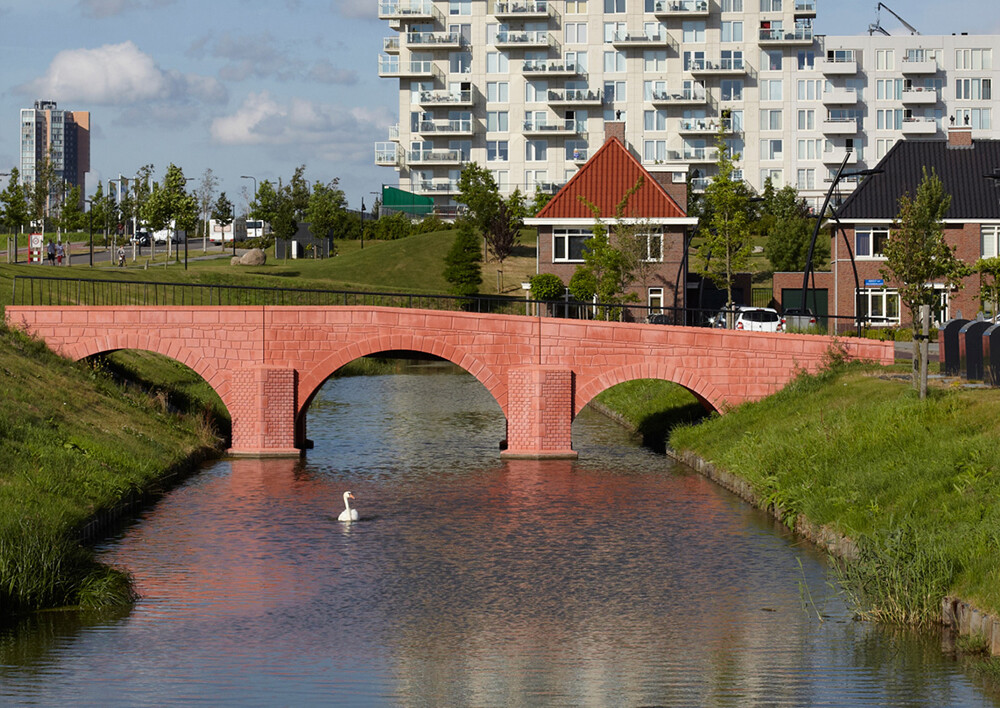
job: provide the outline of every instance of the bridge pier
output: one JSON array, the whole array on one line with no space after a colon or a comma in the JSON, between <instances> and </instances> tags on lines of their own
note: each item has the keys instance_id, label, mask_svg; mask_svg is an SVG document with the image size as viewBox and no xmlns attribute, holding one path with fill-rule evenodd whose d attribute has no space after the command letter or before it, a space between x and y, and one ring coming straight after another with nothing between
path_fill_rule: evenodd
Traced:
<instances>
[{"instance_id":1,"label":"bridge pier","mask_svg":"<svg viewBox=\"0 0 1000 708\"><path fill-rule=\"evenodd\" d=\"M229 401L227 401L232 420L232 445L228 453L243 456L297 456L301 452L296 446L297 375L296 369L267 366L247 366L231 372Z\"/></svg>"},{"instance_id":2,"label":"bridge pier","mask_svg":"<svg viewBox=\"0 0 1000 708\"><path fill-rule=\"evenodd\" d=\"M567 368L552 366L528 366L509 369L508 375L507 422L507 449L500 454L503 459L572 459L578 456L571 446L571 429L574 407L574 372Z\"/></svg>"}]
</instances>

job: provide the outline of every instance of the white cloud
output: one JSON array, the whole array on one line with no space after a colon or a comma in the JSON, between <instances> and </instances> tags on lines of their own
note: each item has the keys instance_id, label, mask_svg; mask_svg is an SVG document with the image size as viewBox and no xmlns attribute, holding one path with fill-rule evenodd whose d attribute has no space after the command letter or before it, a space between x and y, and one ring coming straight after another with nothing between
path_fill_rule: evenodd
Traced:
<instances>
[{"instance_id":1,"label":"white cloud","mask_svg":"<svg viewBox=\"0 0 1000 708\"><path fill-rule=\"evenodd\" d=\"M231 115L217 118L211 124L212 139L218 143L233 145L309 146L318 156L329 159L341 159L347 155L354 156L360 148L369 153L371 144L377 135L384 135L386 126L395 121L386 108L373 109L325 104L298 98L280 102L265 91L249 94L239 109Z\"/></svg>"},{"instance_id":2,"label":"white cloud","mask_svg":"<svg viewBox=\"0 0 1000 708\"><path fill-rule=\"evenodd\" d=\"M336 13L346 18L373 19L377 19L377 2L374 0L334 0L331 4L331 9Z\"/></svg>"},{"instance_id":3,"label":"white cloud","mask_svg":"<svg viewBox=\"0 0 1000 708\"><path fill-rule=\"evenodd\" d=\"M78 49L62 51L55 56L45 75L19 88L22 93L49 98L53 100L98 105L131 105L154 102L186 102L194 100L217 102L225 99L225 88L217 81L209 77L164 70L158 67L152 57L144 53L130 40L120 44L107 45L94 49Z\"/></svg>"},{"instance_id":4,"label":"white cloud","mask_svg":"<svg viewBox=\"0 0 1000 708\"><path fill-rule=\"evenodd\" d=\"M308 79L317 83L332 84L355 84L358 80L358 75L356 71L345 69L339 69L333 65L327 60L321 59L311 68L308 75Z\"/></svg>"}]
</instances>

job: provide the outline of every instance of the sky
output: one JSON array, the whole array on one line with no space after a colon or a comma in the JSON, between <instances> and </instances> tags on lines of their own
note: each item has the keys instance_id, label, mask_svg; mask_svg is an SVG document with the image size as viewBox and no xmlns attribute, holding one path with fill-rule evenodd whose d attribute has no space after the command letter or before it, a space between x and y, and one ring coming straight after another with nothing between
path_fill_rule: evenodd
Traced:
<instances>
[{"instance_id":1,"label":"sky","mask_svg":"<svg viewBox=\"0 0 1000 708\"><path fill-rule=\"evenodd\" d=\"M171 163L181 167L195 188L209 167L228 196L242 209L244 191L252 192L253 181L240 176L287 182L298 165L306 165L305 178L327 182L337 177L351 207L358 208L363 197L369 207L382 184L396 184L396 171L373 164L375 142L387 140L388 127L398 122L398 80L377 77L377 60L384 38L396 33L377 17L377 0L0 0L0 173L18 165L20 108L32 107L35 100L57 100L60 109L90 111L92 126L88 196L100 181L134 175L142 165L153 164L155 177L161 177ZM889 6L923 34L1000 33L1000 7L995 0L895 0ZM876 0L819 0L815 32L829 35L864 34L876 18ZM882 9L880 23L893 34L907 33L891 15Z\"/></svg>"}]
</instances>

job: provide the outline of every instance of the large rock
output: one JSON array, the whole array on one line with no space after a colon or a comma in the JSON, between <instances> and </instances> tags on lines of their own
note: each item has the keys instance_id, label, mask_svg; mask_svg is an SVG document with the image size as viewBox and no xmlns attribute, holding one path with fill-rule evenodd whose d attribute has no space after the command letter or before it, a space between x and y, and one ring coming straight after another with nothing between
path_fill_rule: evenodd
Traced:
<instances>
[{"instance_id":1,"label":"large rock","mask_svg":"<svg viewBox=\"0 0 1000 708\"><path fill-rule=\"evenodd\" d=\"M249 250L241 256L235 256L231 258L231 265L240 265L258 266L266 264L266 254L264 250L257 248Z\"/></svg>"}]
</instances>

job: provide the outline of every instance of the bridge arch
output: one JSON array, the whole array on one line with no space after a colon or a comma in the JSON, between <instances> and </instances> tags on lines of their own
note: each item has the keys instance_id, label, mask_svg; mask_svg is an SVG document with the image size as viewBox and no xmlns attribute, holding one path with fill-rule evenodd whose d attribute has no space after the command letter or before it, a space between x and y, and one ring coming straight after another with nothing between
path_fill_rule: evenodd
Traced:
<instances>
[{"instance_id":1,"label":"bridge arch","mask_svg":"<svg viewBox=\"0 0 1000 708\"><path fill-rule=\"evenodd\" d=\"M74 343L63 347L60 353L76 362L92 356L123 350L132 350L147 351L167 357L187 366L204 379L219 396L227 410L232 411L229 378L211 363L209 359L192 349L173 342L166 344L159 338L128 332L104 335L99 337L81 338Z\"/></svg>"},{"instance_id":2,"label":"bridge arch","mask_svg":"<svg viewBox=\"0 0 1000 708\"><path fill-rule=\"evenodd\" d=\"M372 337L357 341L341 348L301 373L298 385L298 396L299 406L296 415L297 427L305 431L305 414L311 402L323 384L332 374L345 365L361 357L388 351L410 351L437 356L458 366L472 375L487 389L507 417L507 383L502 372L495 371L469 352L434 337L410 334Z\"/></svg>"},{"instance_id":3,"label":"bridge arch","mask_svg":"<svg viewBox=\"0 0 1000 708\"><path fill-rule=\"evenodd\" d=\"M667 362L639 362L611 369L585 382L576 392L574 410L574 417L599 393L620 383L638 379L659 379L673 382L691 391L707 409L722 412L730 406L729 401L716 386L691 370L675 366Z\"/></svg>"}]
</instances>

